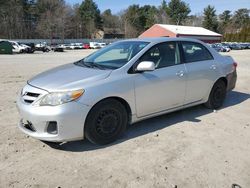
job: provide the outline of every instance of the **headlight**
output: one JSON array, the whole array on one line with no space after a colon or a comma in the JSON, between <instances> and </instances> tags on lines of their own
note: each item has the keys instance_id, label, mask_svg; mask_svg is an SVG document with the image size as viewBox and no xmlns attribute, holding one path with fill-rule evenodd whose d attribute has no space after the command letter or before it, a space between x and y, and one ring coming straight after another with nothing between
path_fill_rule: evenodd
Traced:
<instances>
[{"instance_id":1,"label":"headlight","mask_svg":"<svg viewBox=\"0 0 250 188\"><path fill-rule=\"evenodd\" d=\"M46 95L38 101L35 103L41 106L55 106L63 104L68 102L73 101L77 99L81 96L82 96L84 92L83 88L82 90L69 91L65 92L58 92L50 93Z\"/></svg>"}]
</instances>

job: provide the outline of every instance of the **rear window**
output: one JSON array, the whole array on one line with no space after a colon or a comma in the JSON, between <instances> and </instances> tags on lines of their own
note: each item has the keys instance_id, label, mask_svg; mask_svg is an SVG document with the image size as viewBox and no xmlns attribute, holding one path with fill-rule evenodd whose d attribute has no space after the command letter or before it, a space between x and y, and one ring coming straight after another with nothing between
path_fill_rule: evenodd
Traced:
<instances>
[{"instance_id":1,"label":"rear window","mask_svg":"<svg viewBox=\"0 0 250 188\"><path fill-rule=\"evenodd\" d=\"M187 63L201 61L212 60L213 58L213 57L209 51L208 51L206 47L201 44L193 42L182 42L182 45L184 53L185 62Z\"/></svg>"}]
</instances>

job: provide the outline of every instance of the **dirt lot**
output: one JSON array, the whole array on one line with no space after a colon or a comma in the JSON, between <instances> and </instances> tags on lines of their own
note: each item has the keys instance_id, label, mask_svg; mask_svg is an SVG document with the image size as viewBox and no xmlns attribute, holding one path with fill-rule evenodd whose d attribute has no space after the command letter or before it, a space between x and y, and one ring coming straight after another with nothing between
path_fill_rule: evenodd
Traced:
<instances>
[{"instance_id":1,"label":"dirt lot","mask_svg":"<svg viewBox=\"0 0 250 188\"><path fill-rule=\"evenodd\" d=\"M226 54L233 56L238 63L238 81L236 89L229 93L223 109L216 112L205 109L202 105L141 122L129 127L124 137L113 144L103 147L97 147L86 141L71 142L62 145L52 144L47 144L24 135L17 127L19 117L15 102L17 93L29 78L47 69L79 59L91 51L85 51L74 51L62 53L46 53L11 55L0 55L0 62L0 181L0 188L11 187L59 187L63 188L76 187L126 187L203 188L231 188L234 183L246 188L250 188L250 63L250 51L233 51Z\"/></svg>"}]
</instances>

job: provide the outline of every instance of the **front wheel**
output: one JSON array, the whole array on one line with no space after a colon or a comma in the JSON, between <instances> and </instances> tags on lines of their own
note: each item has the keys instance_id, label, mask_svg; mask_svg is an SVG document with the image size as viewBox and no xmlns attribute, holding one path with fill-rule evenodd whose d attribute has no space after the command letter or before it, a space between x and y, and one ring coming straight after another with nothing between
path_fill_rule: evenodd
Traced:
<instances>
[{"instance_id":1,"label":"front wheel","mask_svg":"<svg viewBox=\"0 0 250 188\"><path fill-rule=\"evenodd\" d=\"M108 99L103 101L102 101L97 104L92 108L87 117L85 125L85 135L88 140L95 144L101 145L108 144L116 140L125 131L128 123L128 116L127 112L125 108L119 101L112 99Z\"/></svg>"},{"instance_id":2,"label":"front wheel","mask_svg":"<svg viewBox=\"0 0 250 188\"><path fill-rule=\"evenodd\" d=\"M220 80L218 80L214 85L210 93L208 101L205 104L205 106L210 109L217 109L221 107L222 106L226 96L226 85L224 81Z\"/></svg>"}]
</instances>

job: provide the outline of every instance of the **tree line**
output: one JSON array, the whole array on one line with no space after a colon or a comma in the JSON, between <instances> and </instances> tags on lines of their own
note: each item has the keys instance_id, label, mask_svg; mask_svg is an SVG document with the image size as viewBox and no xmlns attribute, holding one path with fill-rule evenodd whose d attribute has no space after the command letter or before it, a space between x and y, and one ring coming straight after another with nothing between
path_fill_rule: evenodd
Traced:
<instances>
[{"instance_id":1,"label":"tree line","mask_svg":"<svg viewBox=\"0 0 250 188\"><path fill-rule=\"evenodd\" d=\"M102 30L109 29L109 32L118 33L123 33L125 38L138 37L144 31L156 23L167 24L195 26L202 26L210 30L223 34L226 41L250 41L250 24L249 9L243 8L233 12L226 10L218 15L214 6L209 5L205 7L202 14L191 15L191 9L188 4L181 0L173 0L167 1L163 0L159 6L155 6L149 5L141 6L134 4L114 15L110 9L101 12L96 3L92 0L85 0L80 4L76 4L72 6L68 4L63 0L0 0L0 38L19 39L44 38L56 38L60 39L69 38L95 38L95 32Z\"/></svg>"}]
</instances>

